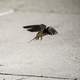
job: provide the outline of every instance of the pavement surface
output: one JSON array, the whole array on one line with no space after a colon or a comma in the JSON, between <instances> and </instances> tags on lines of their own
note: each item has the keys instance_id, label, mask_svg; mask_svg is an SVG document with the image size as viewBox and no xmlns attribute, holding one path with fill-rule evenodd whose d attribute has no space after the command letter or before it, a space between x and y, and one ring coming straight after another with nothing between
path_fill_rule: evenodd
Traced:
<instances>
[{"instance_id":1,"label":"pavement surface","mask_svg":"<svg viewBox=\"0 0 80 80\"><path fill-rule=\"evenodd\" d=\"M74 78L78 78L78 80L80 79L80 11L79 0L32 0L0 0L0 73L3 73L3 75L0 75L0 79L3 80L47 80L51 80L51 78L40 77L37 76L45 76L49 77L50 76L55 77L59 77L63 78L62 80L65 78L69 78L69 80L74 80ZM48 25L46 26L51 26L55 28L58 32L58 34L53 36L46 36L42 39L44 40L35 40L29 43L29 41L33 38L34 38L36 33L32 33L27 31L22 28L22 26L26 25L37 24L43 24L41 23ZM22 76L18 76L21 75L36 75L36 77ZM58 78L52 78L54 80L59 80ZM7 74L13 74L11 75L5 75ZM17 74L17 76L14 75Z\"/></svg>"}]
</instances>

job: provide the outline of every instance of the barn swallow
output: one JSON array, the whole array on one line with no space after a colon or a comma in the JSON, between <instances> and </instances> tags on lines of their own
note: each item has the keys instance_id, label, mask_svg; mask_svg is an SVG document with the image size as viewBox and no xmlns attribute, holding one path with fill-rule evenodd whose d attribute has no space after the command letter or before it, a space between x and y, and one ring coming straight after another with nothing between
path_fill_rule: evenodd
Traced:
<instances>
[{"instance_id":1,"label":"barn swallow","mask_svg":"<svg viewBox=\"0 0 80 80\"><path fill-rule=\"evenodd\" d=\"M37 25L33 25L23 26L24 29L26 29L31 32L37 32L36 36L31 40L31 41L35 39L36 40L37 40L41 39L42 41L43 37L43 36L50 35L54 35L58 33L56 30L55 28L54 30L54 28L50 26L46 26L45 24L39 24Z\"/></svg>"}]
</instances>

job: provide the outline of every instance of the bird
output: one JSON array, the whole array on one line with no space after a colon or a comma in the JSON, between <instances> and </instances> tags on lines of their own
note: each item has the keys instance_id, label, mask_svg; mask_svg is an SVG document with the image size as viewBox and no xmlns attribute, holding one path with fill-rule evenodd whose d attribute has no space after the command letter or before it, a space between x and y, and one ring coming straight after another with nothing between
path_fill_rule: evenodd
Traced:
<instances>
[{"instance_id":1,"label":"bird","mask_svg":"<svg viewBox=\"0 0 80 80\"><path fill-rule=\"evenodd\" d=\"M31 41L35 39L36 40L42 39L40 40L42 40L44 36L49 35L54 35L58 33L57 30L50 26L46 26L45 24L38 24L34 25L31 25L23 26L24 29L28 29L26 30L32 32L37 32L36 36L31 40Z\"/></svg>"}]
</instances>

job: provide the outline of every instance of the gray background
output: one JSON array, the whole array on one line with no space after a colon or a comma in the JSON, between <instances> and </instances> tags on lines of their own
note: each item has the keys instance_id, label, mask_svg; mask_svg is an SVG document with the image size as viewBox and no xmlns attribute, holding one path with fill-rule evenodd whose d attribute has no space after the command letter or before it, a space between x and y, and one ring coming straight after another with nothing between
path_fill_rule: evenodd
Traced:
<instances>
[{"instance_id":1,"label":"gray background","mask_svg":"<svg viewBox=\"0 0 80 80\"><path fill-rule=\"evenodd\" d=\"M29 74L50 76L67 77L74 78L76 77L80 79L80 0L0 0L0 64L1 64L0 68L0 72L7 73L11 73L16 74L14 73L21 74ZM31 33L23 29L22 26L27 25L36 24L40 24L42 23L48 25L46 26L50 25L55 28L58 32L58 34L54 36L45 36L42 41L35 41L35 40L30 43L28 41L32 39L35 35L37 33ZM11 76L5 76L0 75L0 79L6 78L4 79L9 80L15 80L21 78L21 80L40 80L44 79L47 80L44 78L34 78ZM55 79L58 80L60 79Z\"/></svg>"},{"instance_id":2,"label":"gray background","mask_svg":"<svg viewBox=\"0 0 80 80\"><path fill-rule=\"evenodd\" d=\"M7 8L6 9L12 8L20 11L24 11L37 12L49 12L53 13L51 12L62 13L74 13L79 14L80 12L80 0L0 0L0 10Z\"/></svg>"}]
</instances>

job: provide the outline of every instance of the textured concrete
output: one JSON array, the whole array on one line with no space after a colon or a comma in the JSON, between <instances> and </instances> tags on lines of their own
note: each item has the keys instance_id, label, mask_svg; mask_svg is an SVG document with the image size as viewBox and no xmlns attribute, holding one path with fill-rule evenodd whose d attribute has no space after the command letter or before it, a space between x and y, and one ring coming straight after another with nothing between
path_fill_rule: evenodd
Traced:
<instances>
[{"instance_id":1,"label":"textured concrete","mask_svg":"<svg viewBox=\"0 0 80 80\"><path fill-rule=\"evenodd\" d=\"M32 0L0 0L1 1L0 6L0 49L0 72L18 74L29 74L49 76L68 77L72 78L71 80L76 77L80 79L80 13L79 0L36 0L30 1ZM27 42L32 39L35 35L35 33L31 33L27 31L22 28L23 25L36 24L41 24L41 23L52 26L58 31L58 35L52 36L45 36L43 40L41 41L35 41L35 40L30 43ZM35 78L16 76L2 76L1 74L0 79L3 80L4 77L5 79L6 80L17 80L15 79L24 80L40 80L44 79L47 80L44 78ZM58 80L60 79L55 79ZM74 11L73 9L74 7Z\"/></svg>"}]
</instances>

